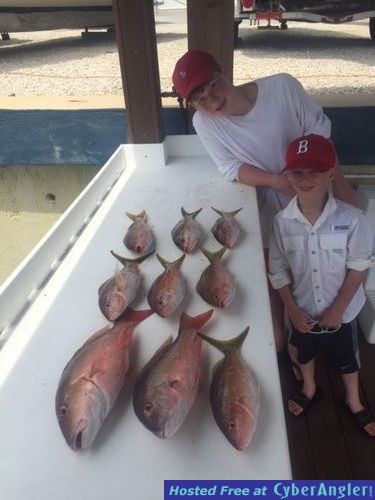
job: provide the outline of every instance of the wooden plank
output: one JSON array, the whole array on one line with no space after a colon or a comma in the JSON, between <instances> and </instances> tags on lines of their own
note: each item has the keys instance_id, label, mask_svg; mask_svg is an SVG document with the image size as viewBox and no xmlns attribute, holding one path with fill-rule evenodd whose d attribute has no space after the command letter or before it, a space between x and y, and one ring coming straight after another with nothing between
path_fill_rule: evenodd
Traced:
<instances>
[{"instance_id":1,"label":"wooden plank","mask_svg":"<svg viewBox=\"0 0 375 500\"><path fill-rule=\"evenodd\" d=\"M314 463L309 437L306 418L302 417L298 418L291 415L287 408L287 401L298 389L298 385L294 377L289 359L287 353L284 351L278 354L278 362L284 407L285 421L287 430L290 458L292 469L292 475L295 480L301 479L307 480L316 478Z\"/></svg>"},{"instance_id":2,"label":"wooden plank","mask_svg":"<svg viewBox=\"0 0 375 500\"><path fill-rule=\"evenodd\" d=\"M156 143L161 142L164 136L161 113L160 79L159 75L153 4L151 0L124 1L114 0L113 7L122 78L128 121L128 132L129 142L138 143Z\"/></svg>"},{"instance_id":3,"label":"wooden plank","mask_svg":"<svg viewBox=\"0 0 375 500\"><path fill-rule=\"evenodd\" d=\"M233 80L234 20L234 5L233 0L187 0L188 48L206 50L213 55L227 72L230 79Z\"/></svg>"},{"instance_id":4,"label":"wooden plank","mask_svg":"<svg viewBox=\"0 0 375 500\"><path fill-rule=\"evenodd\" d=\"M322 399L315 405L311 407L306 417L310 436L312 451L314 458L317 479L323 480L328 479L348 479L352 478L352 472L344 438L341 432L335 405L332 396L332 391L329 379L323 362L318 354L315 363L315 378L317 387L322 391L323 395Z\"/></svg>"}]
</instances>

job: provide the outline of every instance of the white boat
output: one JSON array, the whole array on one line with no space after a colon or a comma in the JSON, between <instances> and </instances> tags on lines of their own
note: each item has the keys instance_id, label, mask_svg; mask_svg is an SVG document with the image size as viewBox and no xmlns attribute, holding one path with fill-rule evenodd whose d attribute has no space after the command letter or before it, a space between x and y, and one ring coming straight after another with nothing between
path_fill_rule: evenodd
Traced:
<instances>
[{"instance_id":1,"label":"white boat","mask_svg":"<svg viewBox=\"0 0 375 500\"><path fill-rule=\"evenodd\" d=\"M0 0L0 33L4 34L12 32L17 32L62 29L99 28L113 26L114 22L111 0L34 0L30 1L22 0Z\"/></svg>"}]
</instances>

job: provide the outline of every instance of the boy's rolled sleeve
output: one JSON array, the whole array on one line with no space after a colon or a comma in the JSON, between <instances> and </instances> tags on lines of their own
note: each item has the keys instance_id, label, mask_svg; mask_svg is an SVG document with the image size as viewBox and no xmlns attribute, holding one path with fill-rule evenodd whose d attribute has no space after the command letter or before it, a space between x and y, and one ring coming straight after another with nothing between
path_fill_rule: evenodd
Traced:
<instances>
[{"instance_id":1,"label":"boy's rolled sleeve","mask_svg":"<svg viewBox=\"0 0 375 500\"><path fill-rule=\"evenodd\" d=\"M365 215L361 213L353 225L350 232L348 240L348 252L346 264L346 268L358 271L364 271L373 266L374 260L373 249L374 251L374 235L373 235L367 219Z\"/></svg>"},{"instance_id":2,"label":"boy's rolled sleeve","mask_svg":"<svg viewBox=\"0 0 375 500\"><path fill-rule=\"evenodd\" d=\"M290 273L288 264L284 256L283 248L277 221L275 218L269 244L269 267L270 271L268 275L270 281L274 289L279 289L291 283Z\"/></svg>"}]
</instances>

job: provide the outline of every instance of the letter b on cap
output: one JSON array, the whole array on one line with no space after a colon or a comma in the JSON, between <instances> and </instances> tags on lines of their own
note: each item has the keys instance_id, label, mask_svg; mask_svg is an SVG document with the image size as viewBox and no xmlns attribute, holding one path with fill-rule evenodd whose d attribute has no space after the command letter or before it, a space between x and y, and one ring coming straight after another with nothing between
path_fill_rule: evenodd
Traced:
<instances>
[{"instance_id":1,"label":"letter b on cap","mask_svg":"<svg viewBox=\"0 0 375 500\"><path fill-rule=\"evenodd\" d=\"M307 152L308 150L308 140L306 139L299 141L298 146L297 154L303 154Z\"/></svg>"}]
</instances>

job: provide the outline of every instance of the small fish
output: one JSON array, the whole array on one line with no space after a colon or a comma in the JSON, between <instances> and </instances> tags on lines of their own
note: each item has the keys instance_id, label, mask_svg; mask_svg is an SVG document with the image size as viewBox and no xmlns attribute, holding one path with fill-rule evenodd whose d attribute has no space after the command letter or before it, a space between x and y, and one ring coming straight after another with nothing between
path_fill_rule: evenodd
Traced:
<instances>
[{"instance_id":1,"label":"small fish","mask_svg":"<svg viewBox=\"0 0 375 500\"><path fill-rule=\"evenodd\" d=\"M126 212L126 214L133 222L127 231L123 240L124 244L128 249L140 254L144 254L149 253L155 249L155 242L153 234L151 229L147 221L147 216L144 209L140 214L136 215Z\"/></svg>"},{"instance_id":2,"label":"small fish","mask_svg":"<svg viewBox=\"0 0 375 500\"><path fill-rule=\"evenodd\" d=\"M223 308L229 305L233 300L235 293L235 281L233 277L225 267L221 260L222 257L227 247L223 247L218 251L213 253L201 248L201 250L210 262L209 266L204 270L196 286L196 289L199 295L208 303L217 307Z\"/></svg>"},{"instance_id":3,"label":"small fish","mask_svg":"<svg viewBox=\"0 0 375 500\"><path fill-rule=\"evenodd\" d=\"M202 371L201 352L202 340L195 334L208 320L213 313L212 309L195 317L182 313L178 335L174 342L171 336L162 344L142 370L136 381L133 396L133 403L135 412L140 421L152 432L160 438L167 438L172 436L177 432L191 408L195 399L199 385Z\"/></svg>"},{"instance_id":4,"label":"small fish","mask_svg":"<svg viewBox=\"0 0 375 500\"><path fill-rule=\"evenodd\" d=\"M99 299L99 307L103 315L110 321L115 321L126 309L134 300L141 283L142 278L137 264L148 258L153 252L136 259L130 259L120 256L111 250L112 255L125 266L112 277L106 281L100 286L98 291Z\"/></svg>"},{"instance_id":5,"label":"small fish","mask_svg":"<svg viewBox=\"0 0 375 500\"><path fill-rule=\"evenodd\" d=\"M190 213L186 212L182 206L181 211L183 219L178 222L171 232L174 243L184 252L189 253L193 252L202 236L202 232L200 227L198 223L196 222L195 217L201 212L202 208L194 212Z\"/></svg>"},{"instance_id":6,"label":"small fish","mask_svg":"<svg viewBox=\"0 0 375 500\"><path fill-rule=\"evenodd\" d=\"M64 369L59 382L55 400L56 413L61 430L68 445L75 451L89 448L94 441L124 384L129 367L129 350L131 346L133 331L136 325L154 313L150 310L134 311L129 309L112 327L108 326L92 335L73 356Z\"/></svg>"},{"instance_id":7,"label":"small fish","mask_svg":"<svg viewBox=\"0 0 375 500\"><path fill-rule=\"evenodd\" d=\"M148 302L152 310L162 317L166 317L171 316L181 303L183 301L186 291L186 285L181 272L180 267L185 257L184 253L180 258L173 262L169 262L163 259L157 254L157 257L159 261L165 269L165 271L155 279L148 293Z\"/></svg>"},{"instance_id":8,"label":"small fish","mask_svg":"<svg viewBox=\"0 0 375 500\"><path fill-rule=\"evenodd\" d=\"M237 241L240 233L240 228L239 224L235 218L235 215L240 212L243 208L230 212L226 212L218 210L213 207L211 207L215 212L221 216L215 223L211 229L211 231L217 240L222 244L229 248L233 247Z\"/></svg>"},{"instance_id":9,"label":"small fish","mask_svg":"<svg viewBox=\"0 0 375 500\"><path fill-rule=\"evenodd\" d=\"M238 450L244 450L250 443L256 429L260 403L260 390L252 372L241 356L240 350L249 330L248 326L241 334L232 339L224 341L211 338L199 333L198 335L224 353L224 358L215 365L210 390L210 400L212 410L216 423L230 443Z\"/></svg>"}]
</instances>

